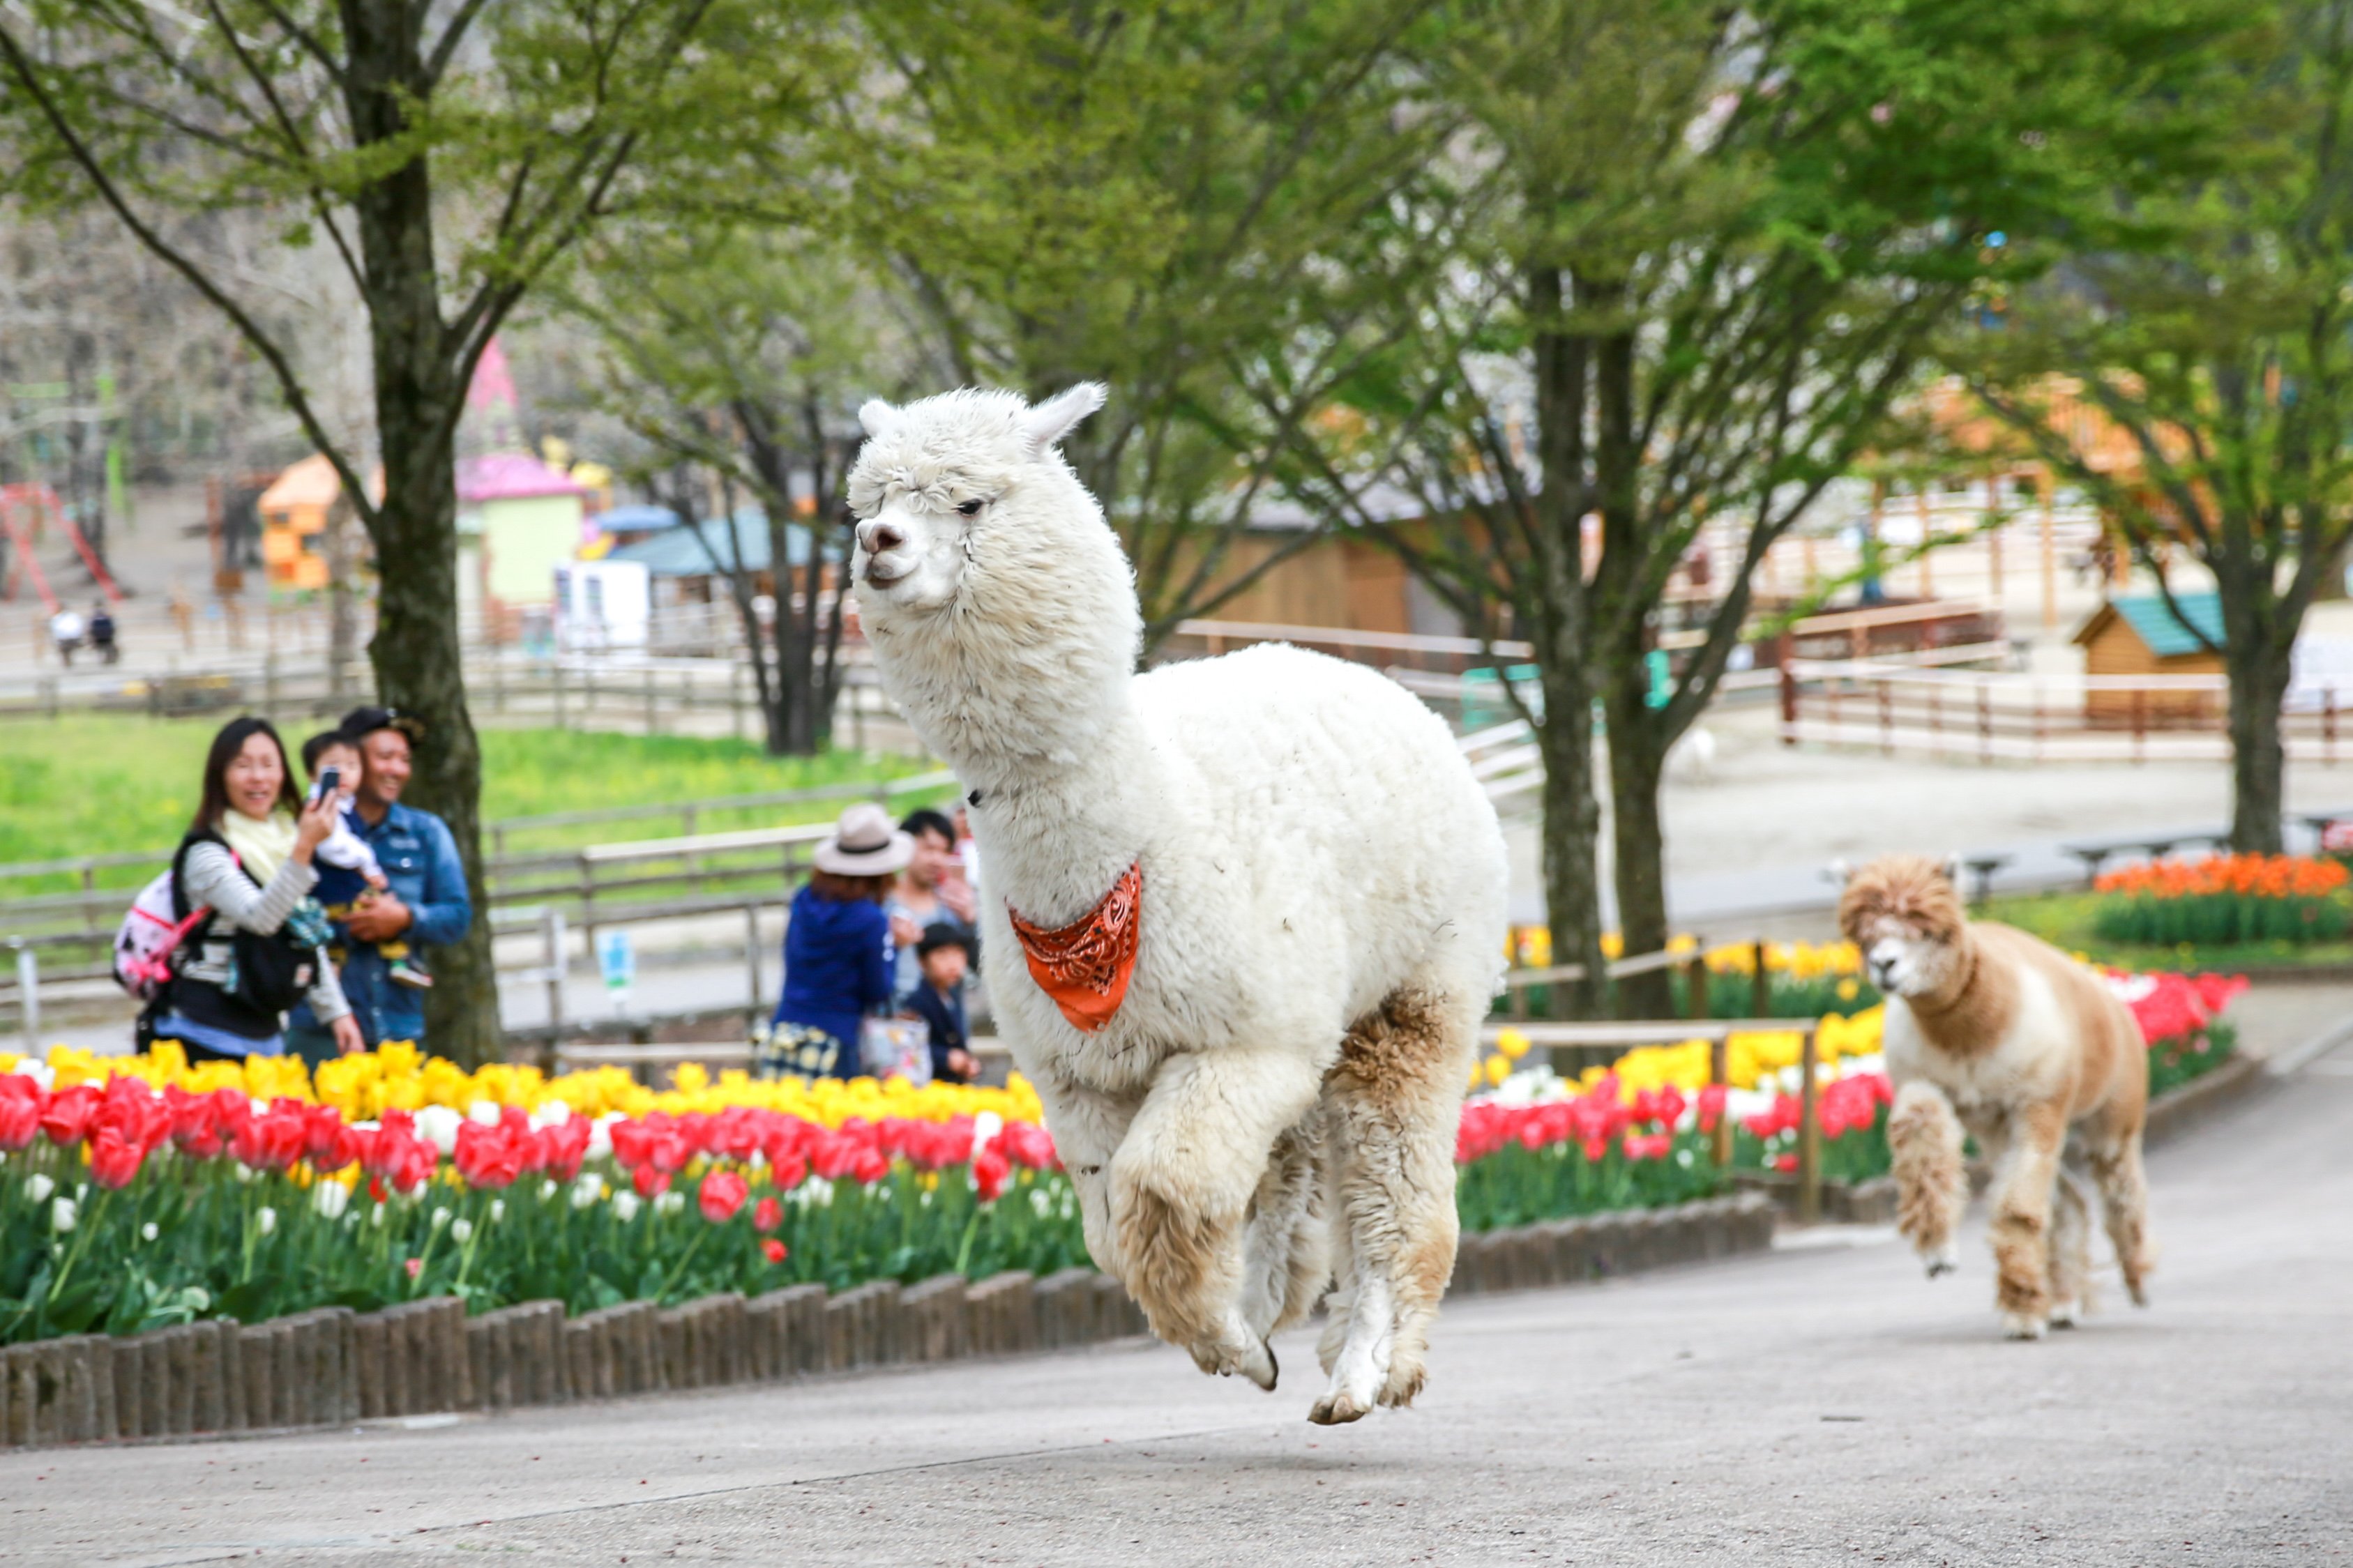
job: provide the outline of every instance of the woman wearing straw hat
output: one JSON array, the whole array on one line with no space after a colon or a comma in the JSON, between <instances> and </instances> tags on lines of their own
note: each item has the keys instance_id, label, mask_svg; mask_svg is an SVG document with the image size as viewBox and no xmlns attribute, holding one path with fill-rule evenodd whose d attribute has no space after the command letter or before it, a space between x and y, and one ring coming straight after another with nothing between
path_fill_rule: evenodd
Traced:
<instances>
[{"instance_id":1,"label":"woman wearing straw hat","mask_svg":"<svg viewBox=\"0 0 2353 1568\"><path fill-rule=\"evenodd\" d=\"M842 812L834 836L815 850L812 879L794 897L786 942L783 993L772 1022L772 1039L791 1042L776 1064L785 1070L843 1078L860 1076L860 1020L888 1010L892 998L896 958L891 925L883 905L896 873L909 863L914 849L912 835L896 829L881 805L863 802Z\"/></svg>"}]
</instances>

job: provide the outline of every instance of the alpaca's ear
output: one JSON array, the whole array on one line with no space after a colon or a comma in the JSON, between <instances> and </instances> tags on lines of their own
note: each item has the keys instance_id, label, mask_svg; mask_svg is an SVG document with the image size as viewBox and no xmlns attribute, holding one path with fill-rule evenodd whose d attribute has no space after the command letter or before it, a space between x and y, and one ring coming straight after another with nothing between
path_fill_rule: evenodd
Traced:
<instances>
[{"instance_id":1,"label":"alpaca's ear","mask_svg":"<svg viewBox=\"0 0 2353 1568\"><path fill-rule=\"evenodd\" d=\"M870 437L881 438L897 426L902 412L883 399L876 398L863 403L858 413L860 423Z\"/></svg>"},{"instance_id":2,"label":"alpaca's ear","mask_svg":"<svg viewBox=\"0 0 2353 1568\"><path fill-rule=\"evenodd\" d=\"M1099 383L1082 382L1027 410L1020 417L1024 437L1032 453L1041 453L1054 447L1084 418L1103 406L1107 396L1106 388Z\"/></svg>"}]
</instances>

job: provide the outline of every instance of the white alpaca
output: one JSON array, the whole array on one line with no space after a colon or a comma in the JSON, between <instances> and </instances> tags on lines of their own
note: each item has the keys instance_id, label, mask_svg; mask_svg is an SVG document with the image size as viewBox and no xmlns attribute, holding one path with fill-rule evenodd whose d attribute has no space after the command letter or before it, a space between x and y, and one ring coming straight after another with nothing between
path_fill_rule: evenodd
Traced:
<instances>
[{"instance_id":1,"label":"white alpaca","mask_svg":"<svg viewBox=\"0 0 2353 1568\"><path fill-rule=\"evenodd\" d=\"M1332 1380L1310 1418L1333 1423L1410 1401L1423 1382L1423 1350L1456 1249L1453 1150L1460 1101L1503 962L1506 854L1495 816L1440 721L1374 671L1282 646L1135 673L1142 626L1130 570L1100 510L1055 447L1104 396L1089 384L1032 408L1009 393L958 391L898 408L875 401L860 411L869 437L849 477L860 616L884 682L919 733L964 782L985 869L980 909L1000 1030L1037 1091L1081 1199L1089 1251L1203 1369L1275 1385L1268 1334L1303 1317L1337 1275L1324 1360Z\"/></svg>"}]
</instances>

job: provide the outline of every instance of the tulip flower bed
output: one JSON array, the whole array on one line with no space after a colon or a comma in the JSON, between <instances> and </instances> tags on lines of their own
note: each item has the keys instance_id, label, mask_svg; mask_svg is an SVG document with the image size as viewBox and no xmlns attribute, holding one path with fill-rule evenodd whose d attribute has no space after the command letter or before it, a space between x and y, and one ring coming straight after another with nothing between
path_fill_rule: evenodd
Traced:
<instances>
[{"instance_id":1,"label":"tulip flower bed","mask_svg":"<svg viewBox=\"0 0 2353 1568\"><path fill-rule=\"evenodd\" d=\"M4 1074L0 1088L0 1341L101 1330L121 1334L216 1313L252 1321L328 1303L366 1310L435 1295L457 1296L476 1310L527 1300L561 1299L575 1314L635 1299L663 1302L818 1280L838 1290L859 1281L1023 1268L1042 1275L1085 1260L1073 1200L1042 1128L994 1119L852 1121L837 1129L763 1110L538 1121L515 1106L471 1118L392 1110L375 1125L347 1123L334 1108L287 1098L259 1106L237 1089L155 1091L127 1075L47 1092L30 1076Z\"/></svg>"},{"instance_id":2,"label":"tulip flower bed","mask_svg":"<svg viewBox=\"0 0 2353 1568\"><path fill-rule=\"evenodd\" d=\"M1605 1074L1582 1095L1517 1104L1482 1098L1466 1104L1457 1133L1458 1206L1465 1230L1496 1229L1612 1209L1660 1206L1712 1196L1728 1185L1728 1176L1714 1163L1709 1140L1725 1110L1725 1090L1704 1088L1690 1100L1673 1087L1626 1095L1616 1079Z\"/></svg>"},{"instance_id":3,"label":"tulip flower bed","mask_svg":"<svg viewBox=\"0 0 2353 1568\"><path fill-rule=\"evenodd\" d=\"M2105 940L2147 945L2231 944L2279 942L2301 945L2343 939L2353 918L2348 868L2338 859L2293 856L2215 855L2193 862L2157 861L2102 875L2095 883L2094 930Z\"/></svg>"}]
</instances>

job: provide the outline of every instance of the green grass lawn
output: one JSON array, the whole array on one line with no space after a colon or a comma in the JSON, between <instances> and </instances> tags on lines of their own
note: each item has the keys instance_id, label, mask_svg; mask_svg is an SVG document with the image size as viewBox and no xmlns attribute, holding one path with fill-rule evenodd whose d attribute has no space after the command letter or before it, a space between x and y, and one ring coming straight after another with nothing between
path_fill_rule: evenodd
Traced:
<instances>
[{"instance_id":1,"label":"green grass lawn","mask_svg":"<svg viewBox=\"0 0 2353 1568\"><path fill-rule=\"evenodd\" d=\"M2030 931L2069 952L2079 952L2098 963L2126 970L2172 969L2231 973L2246 970L2353 964L2353 942L2342 941L2297 944L2283 941L2233 944L2157 946L2125 943L2102 939L2095 931L2095 910L2102 897L2087 890L1994 899L1982 914Z\"/></svg>"},{"instance_id":2,"label":"green grass lawn","mask_svg":"<svg viewBox=\"0 0 2353 1568\"><path fill-rule=\"evenodd\" d=\"M0 725L0 864L127 851L168 850L185 832L198 796L203 762L216 723L122 716L80 716ZM501 727L483 730L485 821L621 805L671 803L875 781L928 772L934 764L900 754L836 752L814 758L773 758L748 742ZM543 849L679 834L678 817L510 834L511 850ZM698 832L828 820L843 802L818 801L744 811L701 813ZM72 878L0 879L0 899L71 889ZM153 871L132 867L103 879L103 885L136 887ZM290 751L307 731L284 731ZM919 799L902 795L895 804L902 809Z\"/></svg>"}]
</instances>

